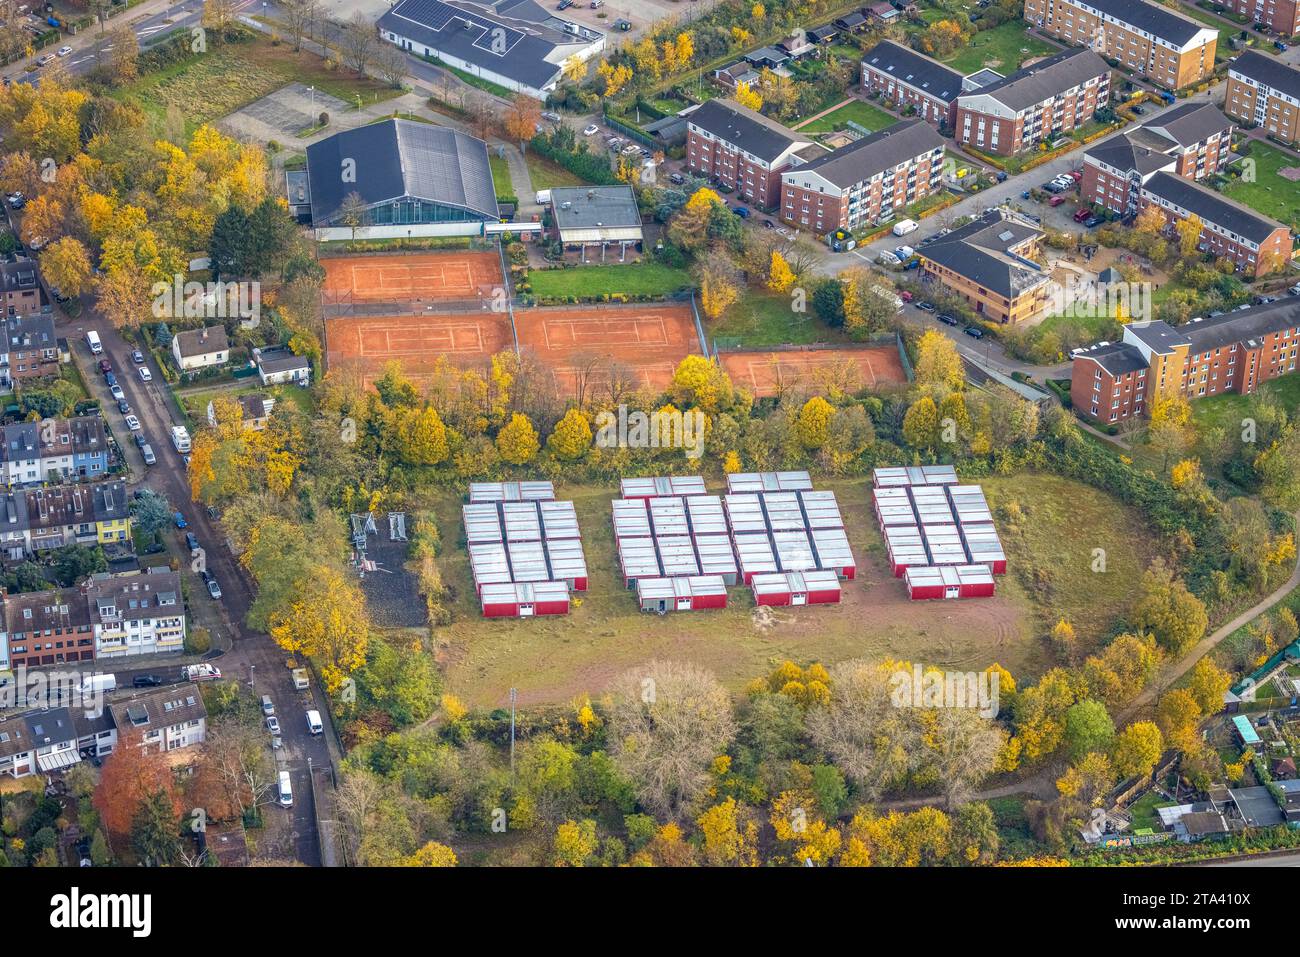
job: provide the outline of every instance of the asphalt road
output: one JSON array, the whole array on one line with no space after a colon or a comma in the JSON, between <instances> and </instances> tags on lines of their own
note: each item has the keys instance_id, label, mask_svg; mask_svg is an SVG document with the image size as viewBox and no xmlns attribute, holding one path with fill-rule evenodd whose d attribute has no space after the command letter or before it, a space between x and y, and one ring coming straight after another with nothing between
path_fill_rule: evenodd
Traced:
<instances>
[{"instance_id":1,"label":"asphalt road","mask_svg":"<svg viewBox=\"0 0 1300 957\"><path fill-rule=\"evenodd\" d=\"M233 643L232 650L216 660L225 678L247 682L255 697L271 694L281 723L283 747L274 753L278 768L290 771L295 798L291 811L272 804L264 812L271 823L272 839L261 846L277 848L276 856L319 866L307 761L319 766L330 762L326 738L309 734L304 711L312 707L325 713L311 692L296 692L284 654L266 634L249 629L244 623L254 595L249 581L225 544L225 537L205 509L191 502L185 462L169 441L170 426L183 423L174 414L169 393L151 359L146 363L155 374L152 384L141 383L131 356L133 348L112 325L89 309L83 318L59 323L58 333L66 337L93 396L101 400L107 420L133 473L130 488L148 487L166 496L175 509L182 512L204 551L207 567L221 585L223 617ZM98 367L98 359L107 357L157 457L157 465L146 467ZM198 574L184 567L191 603L211 601ZM162 659L122 674L151 673L168 679L174 670L172 662ZM84 337L87 329L97 330L105 351L102 357L92 356ZM170 545L173 552L185 556L183 533L172 528ZM120 685L130 680L120 676Z\"/></svg>"}]
</instances>

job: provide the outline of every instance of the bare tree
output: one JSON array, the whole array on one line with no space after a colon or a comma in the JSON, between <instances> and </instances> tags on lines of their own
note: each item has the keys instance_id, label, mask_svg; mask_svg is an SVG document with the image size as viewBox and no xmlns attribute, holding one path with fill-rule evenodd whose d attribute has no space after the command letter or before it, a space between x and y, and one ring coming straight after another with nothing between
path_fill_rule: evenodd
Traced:
<instances>
[{"instance_id":1,"label":"bare tree","mask_svg":"<svg viewBox=\"0 0 1300 957\"><path fill-rule=\"evenodd\" d=\"M203 5L202 22L204 26L219 31L223 31L234 23L237 16L237 9L235 0L205 0Z\"/></svg>"},{"instance_id":2,"label":"bare tree","mask_svg":"<svg viewBox=\"0 0 1300 957\"><path fill-rule=\"evenodd\" d=\"M611 688L608 738L613 759L633 783L643 804L661 814L677 818L687 815L708 785L710 762L728 746L736 732L729 694L712 674L692 665L663 661L654 661L620 675Z\"/></svg>"},{"instance_id":3,"label":"bare tree","mask_svg":"<svg viewBox=\"0 0 1300 957\"><path fill-rule=\"evenodd\" d=\"M930 735L931 742L930 759L944 788L947 807L951 810L966 800L974 789L993 771L1003 743L1003 734L994 723L972 708L943 707L934 709L935 722Z\"/></svg>"},{"instance_id":4,"label":"bare tree","mask_svg":"<svg viewBox=\"0 0 1300 957\"><path fill-rule=\"evenodd\" d=\"M395 89L401 89L404 81L408 74L407 53L392 43L380 42L375 57L375 65L379 75Z\"/></svg>"},{"instance_id":5,"label":"bare tree","mask_svg":"<svg viewBox=\"0 0 1300 957\"><path fill-rule=\"evenodd\" d=\"M284 14L286 27L295 51L301 50L302 37L309 31L317 15L317 0L282 0L280 7Z\"/></svg>"},{"instance_id":6,"label":"bare tree","mask_svg":"<svg viewBox=\"0 0 1300 957\"><path fill-rule=\"evenodd\" d=\"M265 745L265 737L259 725L233 718L212 722L206 735L203 759L216 774L231 804L239 808L241 813L265 803L275 784L275 772Z\"/></svg>"},{"instance_id":7,"label":"bare tree","mask_svg":"<svg viewBox=\"0 0 1300 957\"><path fill-rule=\"evenodd\" d=\"M365 75L375 53L375 45L378 41L375 26L361 14L357 12L340 33L339 41L347 66L358 74Z\"/></svg>"}]
</instances>

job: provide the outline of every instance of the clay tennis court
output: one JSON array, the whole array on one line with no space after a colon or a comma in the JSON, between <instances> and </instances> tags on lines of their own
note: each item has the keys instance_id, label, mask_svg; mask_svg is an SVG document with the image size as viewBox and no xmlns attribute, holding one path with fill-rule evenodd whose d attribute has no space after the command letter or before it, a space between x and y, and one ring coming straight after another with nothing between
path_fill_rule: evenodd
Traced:
<instances>
[{"instance_id":1,"label":"clay tennis court","mask_svg":"<svg viewBox=\"0 0 1300 957\"><path fill-rule=\"evenodd\" d=\"M677 365L688 355L702 351L689 305L610 305L593 308L537 308L516 310L515 319L521 348L531 350L548 366L554 370L561 387L570 388L575 384L578 363L587 363L596 357L617 363L627 369L643 388L664 389L670 384Z\"/></svg>"},{"instance_id":2,"label":"clay tennis court","mask_svg":"<svg viewBox=\"0 0 1300 957\"><path fill-rule=\"evenodd\" d=\"M720 354L723 367L737 387L745 388L758 397L770 397L785 391L817 388L830 381L851 389L878 388L906 384L906 379L896 347L883 346L856 349L834 348L766 352L760 351L725 352Z\"/></svg>"},{"instance_id":3,"label":"clay tennis court","mask_svg":"<svg viewBox=\"0 0 1300 957\"><path fill-rule=\"evenodd\" d=\"M327 363L331 368L346 365L360 369L367 385L380 375L385 364L393 360L400 361L406 374L416 381L433 369L441 356L460 366L481 364L494 353L515 348L508 316L490 312L477 313L391 317L357 317L331 318L326 321Z\"/></svg>"},{"instance_id":4,"label":"clay tennis court","mask_svg":"<svg viewBox=\"0 0 1300 957\"><path fill-rule=\"evenodd\" d=\"M325 257L320 260L326 274L322 293L327 302L417 302L426 300L490 298L495 289L503 285L499 258L495 252L466 251L364 256Z\"/></svg>"}]
</instances>

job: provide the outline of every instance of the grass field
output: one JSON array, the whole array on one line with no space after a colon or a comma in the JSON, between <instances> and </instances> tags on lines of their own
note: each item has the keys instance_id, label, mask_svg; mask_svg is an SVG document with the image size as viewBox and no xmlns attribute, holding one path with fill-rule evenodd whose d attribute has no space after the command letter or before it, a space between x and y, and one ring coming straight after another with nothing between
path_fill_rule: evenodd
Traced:
<instances>
[{"instance_id":1,"label":"grass field","mask_svg":"<svg viewBox=\"0 0 1300 957\"><path fill-rule=\"evenodd\" d=\"M1155 791L1151 791L1132 804L1129 809L1132 820L1132 825L1135 830L1145 828L1157 830L1161 828L1157 812L1157 808L1168 807L1173 803Z\"/></svg>"},{"instance_id":2,"label":"grass field","mask_svg":"<svg viewBox=\"0 0 1300 957\"><path fill-rule=\"evenodd\" d=\"M1005 76L1019 68L1026 60L1056 53L1058 48L1027 34L1024 21L1014 20L1003 24L993 29L976 33L969 43L943 62L964 74L974 72L984 67L995 70Z\"/></svg>"},{"instance_id":3,"label":"grass field","mask_svg":"<svg viewBox=\"0 0 1300 957\"><path fill-rule=\"evenodd\" d=\"M771 623L757 617L747 589L731 588L729 609L714 612L651 616L638 613L633 593L622 587L609 515L614 488L561 487L557 494L576 503L591 583L568 617L522 621L481 619L464 547L459 497L442 492L431 500L446 546L439 561L445 582L454 589L454 622L434 635L450 689L473 706L497 707L507 700L508 688L517 686L521 704L564 703L585 692L597 694L621 671L655 658L686 659L710 670L734 690L786 657L799 661L902 658L952 669L980 669L997 660L1023 682L1056 664L1041 638L1047 626L1062 615L1074 621L1085 647L1106 634L1111 618L1128 610L1147 558L1145 546L1135 553L1132 543L1148 541L1140 516L1101 493L1055 476L1023 475L984 482L993 504L1016 498L1026 515L1025 529L1004 534L1012 567L1033 562L1051 581L1031 594L1015 575L1000 576L998 597L975 601L909 602L902 582L893 578L883 562L884 548L872 513L869 483L862 479L818 483L836 491L858 563L857 580L846 583L843 605L777 610ZM1091 572L1091 547L1107 548L1108 572Z\"/></svg>"},{"instance_id":4,"label":"grass field","mask_svg":"<svg viewBox=\"0 0 1300 957\"><path fill-rule=\"evenodd\" d=\"M820 118L798 127L800 132L808 134L828 132L846 127L848 122L852 121L874 132L898 122L898 118L881 109L863 101L856 100Z\"/></svg>"},{"instance_id":5,"label":"grass field","mask_svg":"<svg viewBox=\"0 0 1300 957\"><path fill-rule=\"evenodd\" d=\"M247 42L225 45L215 55L201 55L143 76L134 82L114 89L113 96L136 103L147 113L161 119L174 106L185 117L187 130L223 117L291 82L301 82L355 106L358 94L366 105L387 100L401 94L389 85L368 77L356 78L347 69L327 70L320 58L305 52L295 54L287 44L275 45L261 36Z\"/></svg>"},{"instance_id":6,"label":"grass field","mask_svg":"<svg viewBox=\"0 0 1300 957\"><path fill-rule=\"evenodd\" d=\"M534 294L542 298L573 296L596 298L606 293L625 293L629 295L663 297L691 285L692 281L688 271L653 263L579 266L571 268L530 271L529 278Z\"/></svg>"},{"instance_id":7,"label":"grass field","mask_svg":"<svg viewBox=\"0 0 1300 957\"><path fill-rule=\"evenodd\" d=\"M829 326L816 316L809 305L808 311L799 314L792 309L791 297L748 288L719 320L706 322L706 332L710 338L739 339L744 346L767 346L785 344L800 345L819 342L835 343L848 341L846 336L839 330Z\"/></svg>"},{"instance_id":8,"label":"grass field","mask_svg":"<svg viewBox=\"0 0 1300 957\"><path fill-rule=\"evenodd\" d=\"M498 155L494 152L489 151L488 157L493 180L495 193L498 198L514 195L514 190L509 170L509 165L506 158Z\"/></svg>"},{"instance_id":9,"label":"grass field","mask_svg":"<svg viewBox=\"0 0 1300 957\"><path fill-rule=\"evenodd\" d=\"M1252 208L1265 215L1288 224L1294 229L1300 228L1300 183L1283 178L1279 173L1281 168L1300 166L1300 162L1282 151L1261 142L1252 142L1244 155L1255 161L1254 182L1244 182L1240 179L1232 179L1223 191L1225 195Z\"/></svg>"},{"instance_id":10,"label":"grass field","mask_svg":"<svg viewBox=\"0 0 1300 957\"><path fill-rule=\"evenodd\" d=\"M272 396L277 402L284 402L296 406L305 413L310 414L314 411L314 402L309 390L300 386L288 385L262 387L254 377L250 384L228 389L211 389L200 392L187 393L179 397L184 408L196 424L205 424L207 420L207 405L214 398L224 396L233 398L243 395L260 392Z\"/></svg>"},{"instance_id":11,"label":"grass field","mask_svg":"<svg viewBox=\"0 0 1300 957\"><path fill-rule=\"evenodd\" d=\"M556 187L581 186L586 184L581 178L563 167L533 153L526 153L526 162L533 189L540 190Z\"/></svg>"}]
</instances>

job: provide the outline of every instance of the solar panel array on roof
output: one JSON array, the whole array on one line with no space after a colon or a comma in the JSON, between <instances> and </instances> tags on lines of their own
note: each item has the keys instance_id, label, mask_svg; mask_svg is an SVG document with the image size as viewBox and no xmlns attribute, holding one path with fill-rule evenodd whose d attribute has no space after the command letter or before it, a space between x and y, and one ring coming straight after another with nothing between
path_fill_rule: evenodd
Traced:
<instances>
[{"instance_id":1,"label":"solar panel array on roof","mask_svg":"<svg viewBox=\"0 0 1300 957\"><path fill-rule=\"evenodd\" d=\"M512 584L556 583L562 587L582 591L587 589L588 574L573 502L554 500L549 483L476 483L481 487L471 490L471 500L478 494L487 498L462 505L467 545L476 588L484 603L484 615L503 616L499 602L490 602L483 596L485 587Z\"/></svg>"}]
</instances>

